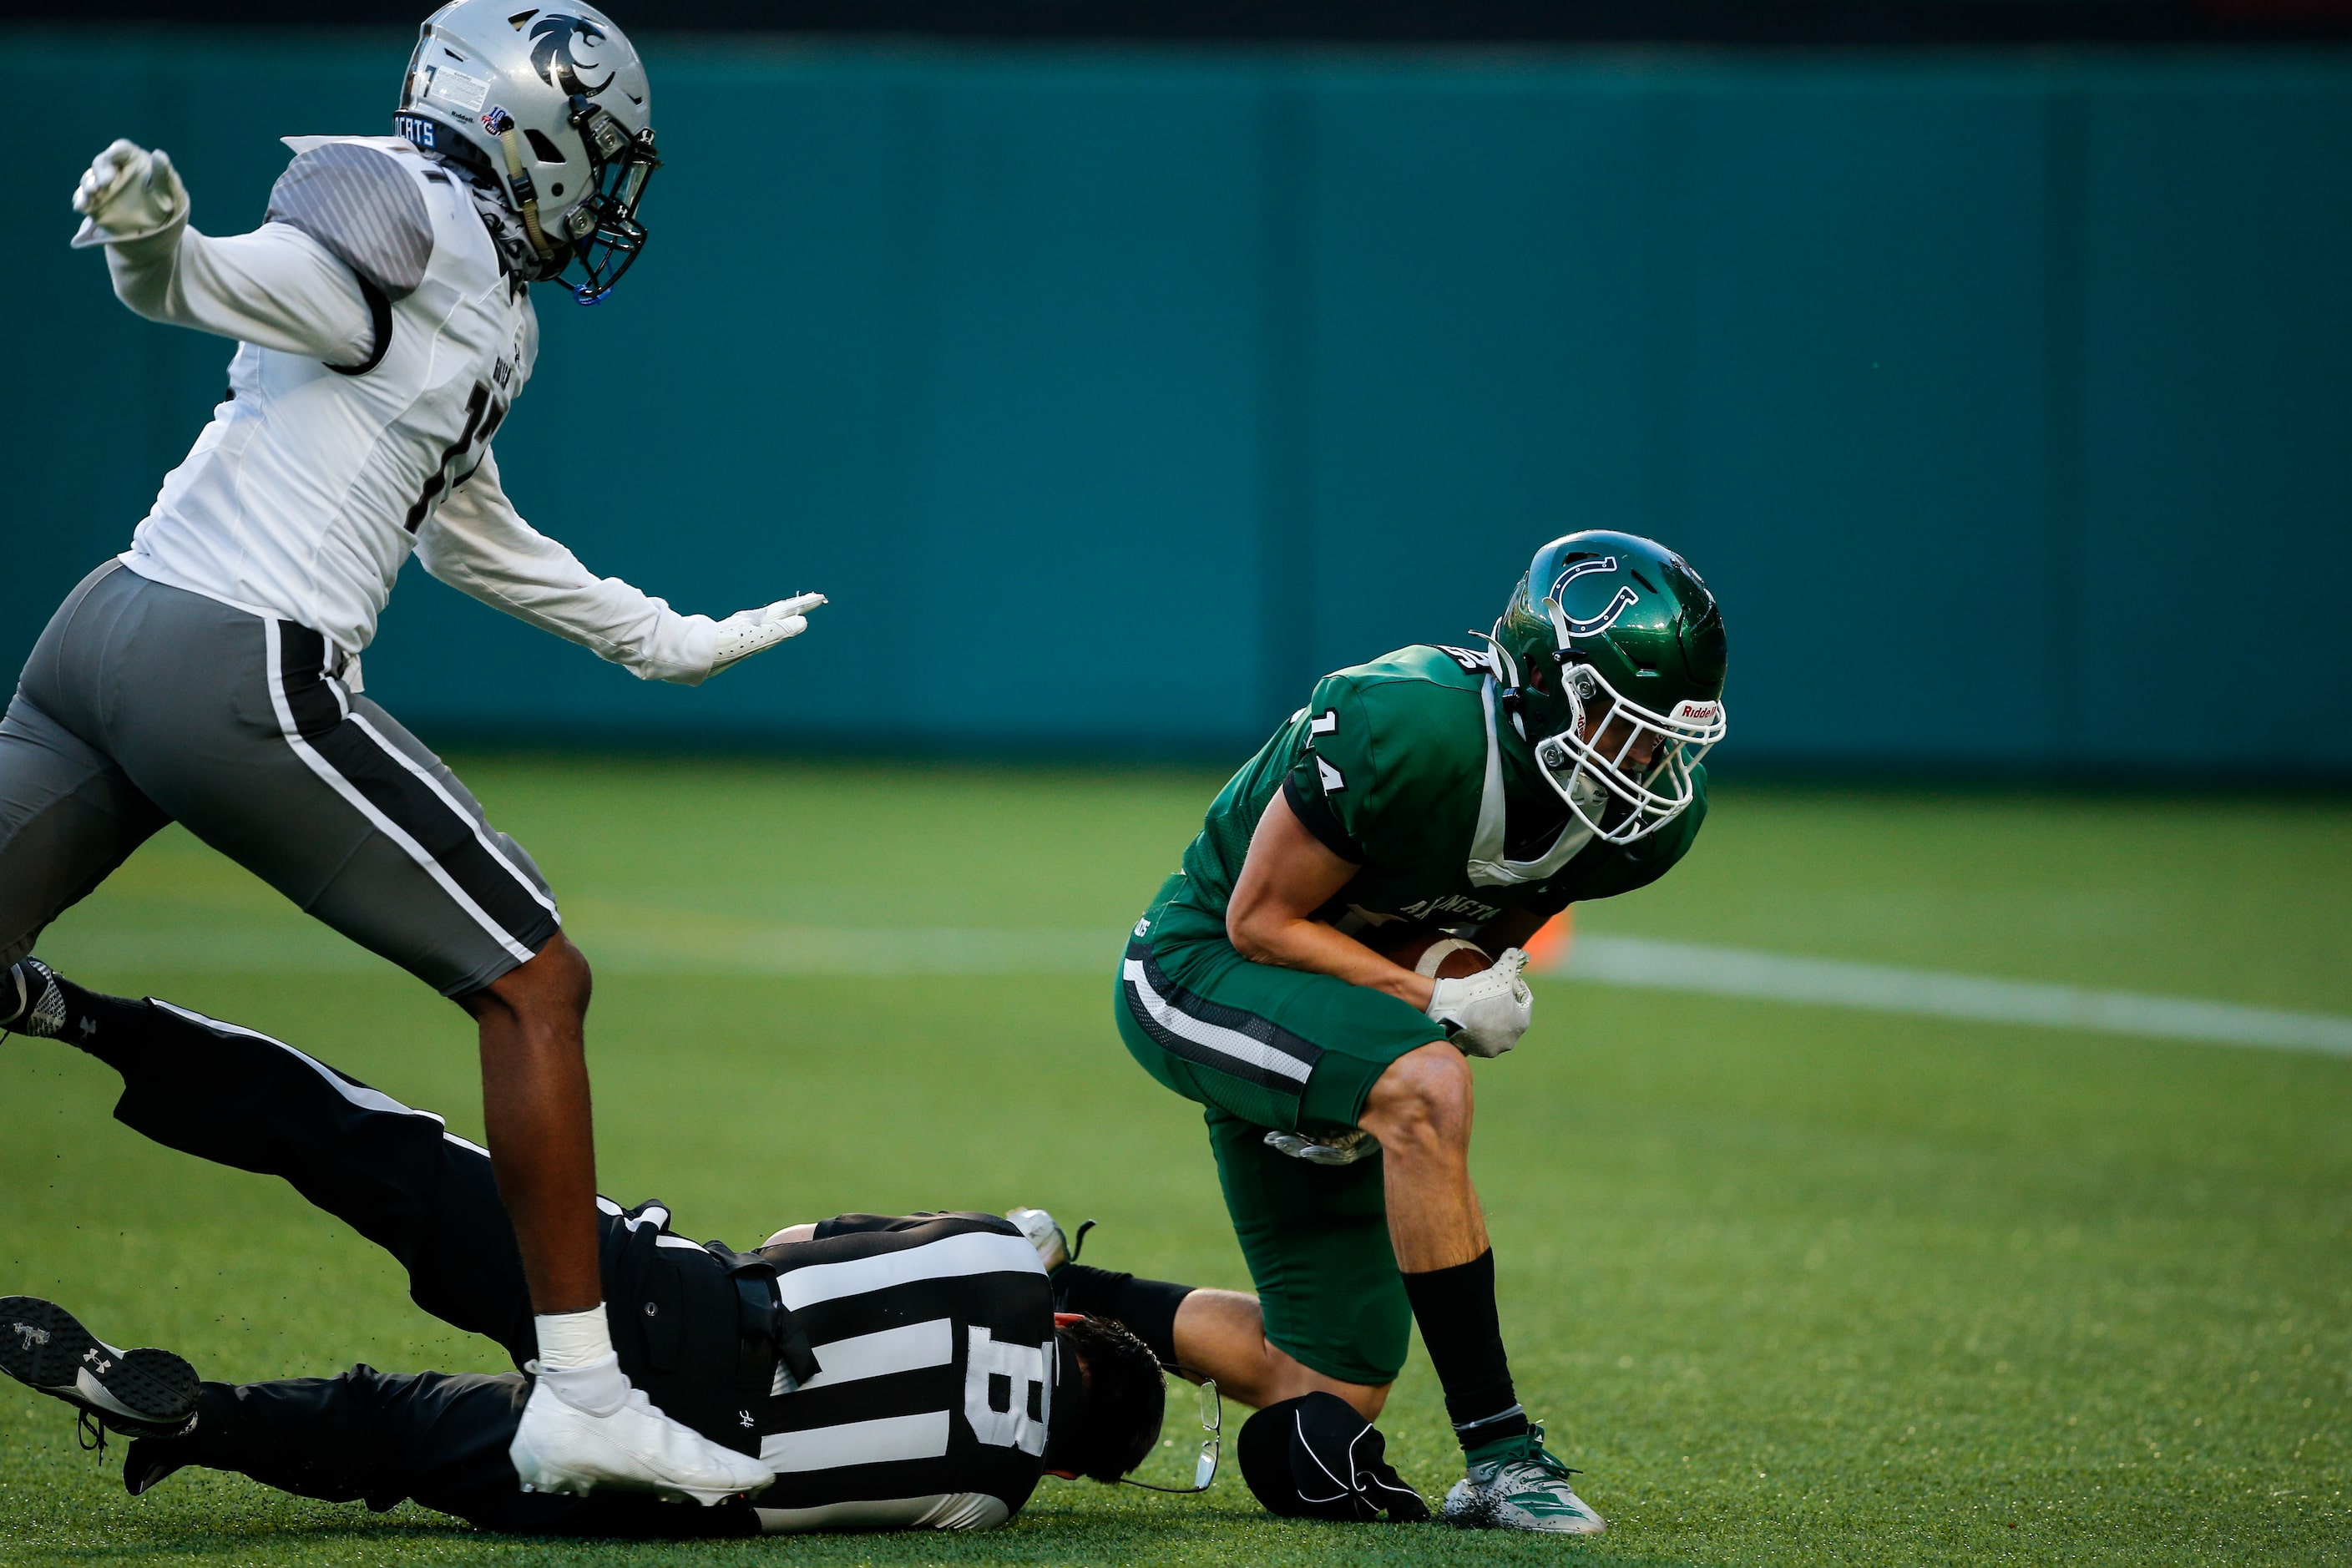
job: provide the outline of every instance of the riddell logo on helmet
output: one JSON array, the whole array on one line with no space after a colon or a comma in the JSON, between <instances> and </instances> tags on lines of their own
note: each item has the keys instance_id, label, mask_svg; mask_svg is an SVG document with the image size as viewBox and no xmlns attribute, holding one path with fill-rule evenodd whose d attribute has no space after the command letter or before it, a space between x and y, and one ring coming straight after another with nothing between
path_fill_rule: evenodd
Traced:
<instances>
[{"instance_id":1,"label":"riddell logo on helmet","mask_svg":"<svg viewBox=\"0 0 2352 1568\"><path fill-rule=\"evenodd\" d=\"M1699 722L1712 722L1720 717L1721 704L1717 701L1701 702L1685 699L1677 704L1670 717L1677 721Z\"/></svg>"}]
</instances>

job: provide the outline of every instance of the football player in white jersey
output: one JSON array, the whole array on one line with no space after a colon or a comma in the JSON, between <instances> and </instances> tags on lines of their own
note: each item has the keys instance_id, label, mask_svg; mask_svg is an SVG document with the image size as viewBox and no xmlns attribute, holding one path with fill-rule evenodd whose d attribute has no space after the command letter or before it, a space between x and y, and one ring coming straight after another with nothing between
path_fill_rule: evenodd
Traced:
<instances>
[{"instance_id":1,"label":"football player in white jersey","mask_svg":"<svg viewBox=\"0 0 2352 1568\"><path fill-rule=\"evenodd\" d=\"M362 690L359 660L409 552L442 581L649 678L689 684L802 632L822 595L802 595L713 622L593 572L524 521L502 491L490 439L533 371L538 330L530 285L557 281L586 303L606 295L645 243L636 211L656 159L646 71L620 29L585 5L454 0L424 23L391 137L299 137L258 230L218 238L190 227L190 198L165 155L118 141L100 155L74 194L79 246L103 247L117 295L138 314L237 340L226 397L123 552L75 588L40 638L0 727L0 968L30 952L41 931L165 822L177 820L346 935L432 984L478 1020L488 1142L536 1313L537 1377L515 1444L524 1486L568 1492L622 1487L712 1502L764 1487L767 1469L656 1411L619 1372L602 1301L589 1088L581 1037L591 978L536 868L449 771ZM0 999L0 1020L41 1016L58 1003L29 962Z\"/></svg>"}]
</instances>

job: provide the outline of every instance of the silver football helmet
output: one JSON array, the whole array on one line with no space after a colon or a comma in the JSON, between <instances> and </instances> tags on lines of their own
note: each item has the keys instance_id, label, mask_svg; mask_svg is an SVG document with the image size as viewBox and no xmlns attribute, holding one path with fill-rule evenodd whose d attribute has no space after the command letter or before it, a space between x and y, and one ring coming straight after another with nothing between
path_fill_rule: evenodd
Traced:
<instances>
[{"instance_id":1,"label":"silver football helmet","mask_svg":"<svg viewBox=\"0 0 2352 1568\"><path fill-rule=\"evenodd\" d=\"M394 127L416 146L464 164L502 192L522 221L550 278L576 264L583 279L572 287L580 302L592 305L605 297L645 245L646 232L635 215L650 174L659 166L650 119L648 81L637 54L622 31L598 10L581 4L533 5L528 0L451 0L425 20L409 65Z\"/></svg>"}]
</instances>

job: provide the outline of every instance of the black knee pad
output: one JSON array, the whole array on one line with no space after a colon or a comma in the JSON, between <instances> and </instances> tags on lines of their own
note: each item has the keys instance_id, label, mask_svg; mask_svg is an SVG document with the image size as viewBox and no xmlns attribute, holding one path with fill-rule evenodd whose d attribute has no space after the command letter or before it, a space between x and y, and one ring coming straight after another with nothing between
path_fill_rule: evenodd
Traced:
<instances>
[{"instance_id":1,"label":"black knee pad","mask_svg":"<svg viewBox=\"0 0 2352 1568\"><path fill-rule=\"evenodd\" d=\"M1263 1408L1244 1424L1236 1447L1245 1484L1268 1510L1278 1516L1364 1522L1384 1517L1391 1522L1423 1521L1431 1516L1425 1502L1384 1459L1384 1436L1342 1399L1321 1391Z\"/></svg>"}]
</instances>

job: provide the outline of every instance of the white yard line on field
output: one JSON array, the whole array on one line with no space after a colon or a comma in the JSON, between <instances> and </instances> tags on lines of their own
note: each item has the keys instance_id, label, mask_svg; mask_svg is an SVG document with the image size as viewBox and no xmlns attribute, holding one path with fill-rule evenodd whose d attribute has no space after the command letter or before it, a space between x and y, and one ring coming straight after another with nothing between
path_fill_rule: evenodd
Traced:
<instances>
[{"instance_id":1,"label":"white yard line on field","mask_svg":"<svg viewBox=\"0 0 2352 1568\"><path fill-rule=\"evenodd\" d=\"M1549 973L1572 981L2004 1024L2034 1026L2352 1056L2352 1017L1633 938L1589 933L1577 938L1567 963ZM905 975L1112 975L1125 932L1090 928L857 928L752 924L703 914L669 915L640 908L603 912L578 932L600 972L645 974ZM42 951L69 974L85 967L117 984L143 973L335 973L375 968L380 962L322 928L219 926L153 931L60 931Z\"/></svg>"},{"instance_id":2,"label":"white yard line on field","mask_svg":"<svg viewBox=\"0 0 2352 1568\"><path fill-rule=\"evenodd\" d=\"M1558 973L1572 980L2000 1023L2030 1025L2352 1056L2352 1018L2139 993L2107 991L1634 938L1580 935Z\"/></svg>"}]
</instances>

